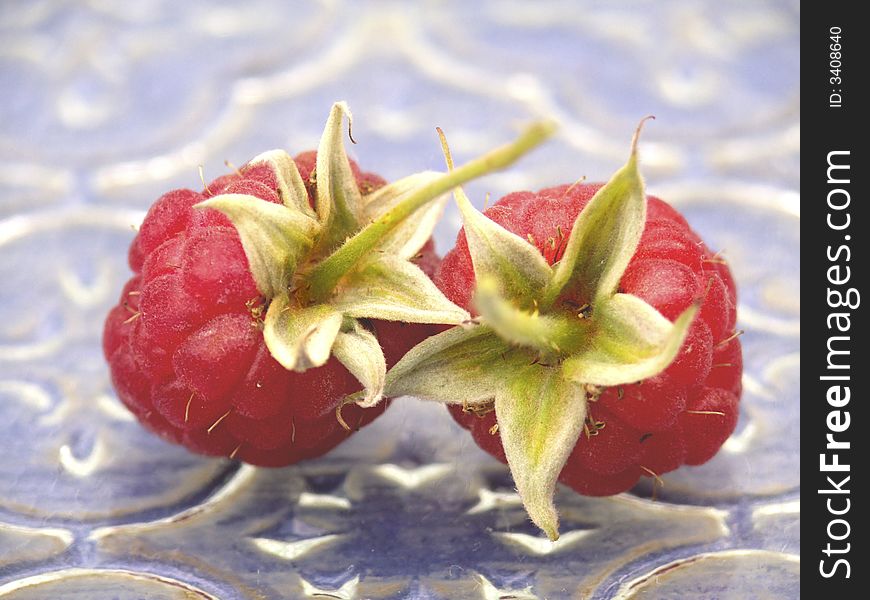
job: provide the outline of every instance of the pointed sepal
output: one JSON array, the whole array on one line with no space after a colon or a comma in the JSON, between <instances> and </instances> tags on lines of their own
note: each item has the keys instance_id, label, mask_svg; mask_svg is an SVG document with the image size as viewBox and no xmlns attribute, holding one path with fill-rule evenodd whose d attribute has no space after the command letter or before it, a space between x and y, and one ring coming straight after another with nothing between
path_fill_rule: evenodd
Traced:
<instances>
[{"instance_id":1,"label":"pointed sepal","mask_svg":"<svg viewBox=\"0 0 870 600\"><path fill-rule=\"evenodd\" d=\"M555 266L552 278L544 295L543 303L549 307L560 294L578 298L593 305L615 293L621 278L636 250L645 226L646 218L646 199L642 177L639 172L636 145L642 121L633 140L630 158L593 197L575 220L561 259Z\"/></svg>"},{"instance_id":2,"label":"pointed sepal","mask_svg":"<svg viewBox=\"0 0 870 600\"><path fill-rule=\"evenodd\" d=\"M484 404L494 400L498 430L518 490L533 521L553 540L558 536L558 517L552 500L556 482L584 427L588 386L610 386L638 382L662 372L673 362L683 345L700 304L691 306L672 323L640 297L619 293L618 285L638 245L645 225L646 199L637 164L637 127L628 163L593 197L575 221L563 256L551 268L534 245L496 224L474 209L460 189L453 191L464 219L477 285L473 301L479 314L475 328L456 328L429 339L412 349L387 375L387 389L445 403ZM448 166L453 167L445 144Z\"/></svg>"},{"instance_id":3,"label":"pointed sepal","mask_svg":"<svg viewBox=\"0 0 870 600\"><path fill-rule=\"evenodd\" d=\"M595 313L595 331L582 351L571 356L564 361L562 368L565 377L574 381L601 386L611 386L637 382L660 373L672 363L682 346L692 322L699 309L697 304L688 308L672 323L641 299L629 294L617 294L600 304Z\"/></svg>"},{"instance_id":4,"label":"pointed sepal","mask_svg":"<svg viewBox=\"0 0 870 600\"><path fill-rule=\"evenodd\" d=\"M333 298L329 300L330 305L351 317L399 321L410 323L458 324L470 318L468 312L449 301L426 274L417 265L394 255L376 254L347 276Z\"/></svg>"},{"instance_id":5,"label":"pointed sepal","mask_svg":"<svg viewBox=\"0 0 870 600\"><path fill-rule=\"evenodd\" d=\"M498 429L508 463L520 496L531 519L552 540L558 539L558 517L553 500L558 477L578 439L586 417L586 396L581 385L563 379L558 369L531 365L514 373L495 397L495 407Z\"/></svg>"},{"instance_id":6,"label":"pointed sepal","mask_svg":"<svg viewBox=\"0 0 870 600\"><path fill-rule=\"evenodd\" d=\"M471 203L460 187L454 191L454 196L463 218L465 235L477 280L489 280L497 286L499 294L512 300L521 300L527 304L538 297L552 276L552 269L538 250L526 240L500 226L477 210Z\"/></svg>"},{"instance_id":7,"label":"pointed sepal","mask_svg":"<svg viewBox=\"0 0 870 600\"><path fill-rule=\"evenodd\" d=\"M407 353L387 374L386 394L392 397L407 395L447 403L457 403L472 406L491 403L501 385L516 369L528 364L534 359L531 355L524 356L514 351L489 328L477 324L466 327L455 327L426 339Z\"/></svg>"},{"instance_id":8,"label":"pointed sepal","mask_svg":"<svg viewBox=\"0 0 870 600\"><path fill-rule=\"evenodd\" d=\"M406 259L412 259L430 238L437 223L440 218L449 199L448 194L443 194L412 213L402 222L382 238L376 246L376 250L386 254L390 254ZM436 181L443 174L432 171L425 171L401 179L387 185L364 197L363 219L365 223L373 222L402 204L412 194L421 188Z\"/></svg>"},{"instance_id":9,"label":"pointed sepal","mask_svg":"<svg viewBox=\"0 0 870 600\"><path fill-rule=\"evenodd\" d=\"M308 276L311 298L316 301L323 299L332 293L342 278L355 268L358 263L374 250L411 215L424 206L434 201L455 187L485 174L505 168L553 134L555 129L552 123L540 122L529 126L517 140L469 162L418 187L406 195L403 199L363 228L317 265Z\"/></svg>"},{"instance_id":10,"label":"pointed sepal","mask_svg":"<svg viewBox=\"0 0 870 600\"><path fill-rule=\"evenodd\" d=\"M361 225L362 197L358 187L345 150L343 120L347 117L349 133L352 121L350 110L345 102L336 102L331 109L317 152L316 167L316 211L324 229L317 243L321 248L332 249L356 232Z\"/></svg>"},{"instance_id":11,"label":"pointed sepal","mask_svg":"<svg viewBox=\"0 0 870 600\"><path fill-rule=\"evenodd\" d=\"M583 344L589 333L589 325L586 320L575 314L542 314L536 308L528 309L521 308L501 295L499 287L494 278L489 275L478 280L474 300L475 306L485 324L493 329L500 338L512 344L529 348L536 351L542 356L555 356L570 352Z\"/></svg>"},{"instance_id":12,"label":"pointed sepal","mask_svg":"<svg viewBox=\"0 0 870 600\"><path fill-rule=\"evenodd\" d=\"M244 194L223 194L197 204L196 208L210 208L218 210L228 217L238 232L249 263L250 270L259 291L268 299L285 292L299 263L311 248L319 225L315 220L301 211Z\"/></svg>"},{"instance_id":13,"label":"pointed sepal","mask_svg":"<svg viewBox=\"0 0 870 600\"><path fill-rule=\"evenodd\" d=\"M329 359L333 346L342 326L343 317L341 312L328 305L322 304L300 307L295 304L287 294L273 298L264 321L264 340L272 356L286 369L301 372L307 369L324 365Z\"/></svg>"},{"instance_id":14,"label":"pointed sepal","mask_svg":"<svg viewBox=\"0 0 870 600\"><path fill-rule=\"evenodd\" d=\"M458 324L470 319L468 312L450 302L412 260L430 237L452 187L508 166L550 136L555 129L551 123L534 123L517 140L447 173L422 173L403 179L365 196L360 191L343 143L345 118L349 135L352 118L346 103L338 102L332 106L318 150L312 180L317 188L313 210L309 204L307 188L293 159L283 151L271 151L255 157L249 164L268 164L275 175L275 188L283 204L273 204L251 196L225 194L200 204L221 211L231 219L241 238L258 290L270 301L263 324L263 336L271 355L287 369L299 372L324 365L334 354L360 381L364 388L360 403L372 406L383 397L386 367L383 353L374 335L357 320L367 318L426 323ZM501 356L508 348L494 336L480 349L488 357ZM508 371L499 366L496 370L504 378ZM491 389L486 395L491 402L494 393Z\"/></svg>"},{"instance_id":15,"label":"pointed sepal","mask_svg":"<svg viewBox=\"0 0 870 600\"><path fill-rule=\"evenodd\" d=\"M386 374L386 362L381 346L373 333L366 329L358 321L353 320L351 327L346 331L339 332L332 347L333 354L364 387L362 398L356 403L366 408L374 406L380 402L383 397Z\"/></svg>"},{"instance_id":16,"label":"pointed sepal","mask_svg":"<svg viewBox=\"0 0 870 600\"><path fill-rule=\"evenodd\" d=\"M311 208L306 187L294 159L284 150L272 150L260 154L249 161L249 165L265 163L270 166L275 174L278 194L284 205L289 208L298 210L312 218L316 218L316 214Z\"/></svg>"}]
</instances>

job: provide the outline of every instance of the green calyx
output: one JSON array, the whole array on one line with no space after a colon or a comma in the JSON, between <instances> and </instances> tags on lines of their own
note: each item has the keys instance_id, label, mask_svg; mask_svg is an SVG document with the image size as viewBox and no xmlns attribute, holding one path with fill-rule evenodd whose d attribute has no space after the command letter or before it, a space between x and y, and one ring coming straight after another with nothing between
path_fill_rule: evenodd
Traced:
<instances>
[{"instance_id":1,"label":"green calyx","mask_svg":"<svg viewBox=\"0 0 870 600\"><path fill-rule=\"evenodd\" d=\"M640 241L646 218L646 198L635 155L640 125L634 137L629 160L591 200L575 220L561 259L551 267L530 242L508 231L477 211L459 187L453 192L465 223L465 232L477 282L474 305L479 314L473 324L457 327L430 338L413 348L386 376L386 390L389 395L410 395L442 402L484 407L494 404L499 432L517 489L532 520L552 539L558 538L558 518L553 502L556 481L583 428L586 417L587 389L633 383L661 373L675 359L699 306L690 307L672 323L639 297L617 292L619 282Z\"/></svg>"},{"instance_id":2,"label":"green calyx","mask_svg":"<svg viewBox=\"0 0 870 600\"><path fill-rule=\"evenodd\" d=\"M332 106L318 149L315 168L316 198L312 210L306 187L291 156L279 149L256 156L249 164L267 163L276 175L281 205L240 193L218 195L196 206L215 209L227 215L238 231L257 288L269 302L263 323L264 340L273 357L288 370L303 371L323 365L333 356L358 378L364 389L358 401L363 406L375 405L384 395L386 368L383 352L375 336L365 327L363 319L395 320L412 323L457 324L468 320L468 312L449 301L413 261L429 238L448 200L446 194L454 187L484 174L507 167L554 132L552 124L534 123L516 141L448 173L422 172L399 180L369 194L362 194L357 186L343 142L345 117L349 128L352 118L346 103L338 102Z\"/></svg>"}]
</instances>

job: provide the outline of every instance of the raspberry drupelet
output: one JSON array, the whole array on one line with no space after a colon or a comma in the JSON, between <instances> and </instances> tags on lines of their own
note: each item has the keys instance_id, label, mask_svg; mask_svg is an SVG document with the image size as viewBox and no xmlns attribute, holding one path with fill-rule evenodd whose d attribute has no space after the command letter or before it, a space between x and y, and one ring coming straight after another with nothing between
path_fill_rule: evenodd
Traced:
<instances>
[{"instance_id":1,"label":"raspberry drupelet","mask_svg":"<svg viewBox=\"0 0 870 600\"><path fill-rule=\"evenodd\" d=\"M129 263L134 273L106 320L103 345L118 398L150 429L197 452L239 459L256 465L281 466L323 454L385 410L386 371L441 324L456 325L470 318L468 312L449 301L430 279L438 263L430 236L453 187L495 170L505 168L549 136L554 128L546 123L533 124L515 140L447 173L424 171L387 183L379 176L361 171L347 156L343 139L350 136L352 117L346 102L333 103L317 150L292 157L282 150L264 151L239 170L211 181L202 192L178 190L165 194L151 207L129 251Z\"/></svg>"},{"instance_id":2,"label":"raspberry drupelet","mask_svg":"<svg viewBox=\"0 0 870 600\"><path fill-rule=\"evenodd\" d=\"M352 404L343 407L341 416L352 431L342 428L335 413L344 397L360 389L360 383L334 356L322 366L300 373L286 369L273 358L263 340L262 323L269 301L258 292L238 233L228 218L217 210L193 208L197 203L220 194L246 194L278 205L280 201L275 171L266 163L257 163L211 181L202 192L178 189L165 194L151 207L129 251L129 264L134 273L107 319L102 342L118 397L146 426L164 438L202 454L229 457L262 466L282 466L325 453L385 411L387 402L368 409ZM388 366L429 333L428 325L383 323L374 328L401 328L402 335L391 338L386 356ZM312 207L316 191L311 179L317 155L313 151L300 154L294 160L306 185ZM353 175L362 193L371 193L385 184L376 174L363 172L352 162ZM437 260L431 241L421 252L421 262L431 269Z\"/></svg>"},{"instance_id":3,"label":"raspberry drupelet","mask_svg":"<svg viewBox=\"0 0 870 600\"><path fill-rule=\"evenodd\" d=\"M641 476L659 476L684 464L699 465L710 459L733 431L737 423L742 367L741 345L736 330L736 290L728 265L706 246L678 211L658 198L648 196L645 228L638 247L620 281L619 291L640 297L672 321L698 299L702 305L675 360L664 372L639 382L594 390L590 397L586 424L558 479L584 495L612 495L632 488ZM551 187L537 192L518 192L507 195L484 212L487 217L536 246L551 266L561 258L564 242L577 217L601 185L579 184ZM465 235L461 230L455 247L445 256L435 276L436 285L456 304L472 311L475 275ZM480 447L506 463L494 412L464 410L460 404L448 407L456 420L471 433Z\"/></svg>"}]
</instances>

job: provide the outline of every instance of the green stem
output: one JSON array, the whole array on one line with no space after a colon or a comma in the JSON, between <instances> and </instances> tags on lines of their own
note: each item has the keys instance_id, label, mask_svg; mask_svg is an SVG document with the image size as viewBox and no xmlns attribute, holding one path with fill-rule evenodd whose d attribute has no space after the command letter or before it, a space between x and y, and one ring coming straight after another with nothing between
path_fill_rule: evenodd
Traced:
<instances>
[{"instance_id":1,"label":"green stem","mask_svg":"<svg viewBox=\"0 0 870 600\"><path fill-rule=\"evenodd\" d=\"M310 301L321 301L328 297L343 276L347 273L388 234L405 219L426 204L457 186L488 173L506 168L554 133L555 127L551 122L537 122L528 127L514 142L498 148L451 171L414 192L405 200L364 228L332 254L316 266L308 275Z\"/></svg>"}]
</instances>

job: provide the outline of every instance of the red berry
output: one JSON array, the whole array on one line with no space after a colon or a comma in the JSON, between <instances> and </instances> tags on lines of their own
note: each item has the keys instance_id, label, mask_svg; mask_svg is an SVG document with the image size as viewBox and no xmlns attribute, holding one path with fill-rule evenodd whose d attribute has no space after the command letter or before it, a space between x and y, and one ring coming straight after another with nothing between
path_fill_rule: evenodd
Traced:
<instances>
[{"instance_id":1,"label":"red berry","mask_svg":"<svg viewBox=\"0 0 870 600\"><path fill-rule=\"evenodd\" d=\"M504 450L496 428L496 418L494 410L483 412L474 412L457 405L450 405L448 408L456 421L469 430L478 446L503 462L507 462Z\"/></svg>"},{"instance_id":2,"label":"red berry","mask_svg":"<svg viewBox=\"0 0 870 600\"><path fill-rule=\"evenodd\" d=\"M700 464L711 458L736 427L742 366L740 341L735 334L736 290L728 267L703 244L680 213L665 202L650 196L647 202L647 220L641 241L621 280L620 291L641 297L672 321L695 301L702 304L676 359L663 373L637 383L603 390L597 401L589 401L587 425L560 475L561 482L586 495L610 495L630 489L640 476L665 473L683 464ZM551 264L561 259L573 222L601 185L581 184L508 194L484 212L491 220L532 243ZM457 304L471 311L475 276L465 236L461 230L455 247L445 256L433 279L446 296ZM451 407L451 415L469 430L482 448L505 462L504 452L497 435L488 434L495 423L494 412L480 416Z\"/></svg>"},{"instance_id":3,"label":"red berry","mask_svg":"<svg viewBox=\"0 0 870 600\"><path fill-rule=\"evenodd\" d=\"M717 270L705 270L703 275L706 279L704 295L704 302L701 309L701 317L709 326L714 339L721 340L733 332L736 324L736 305L731 299L732 291L728 290L725 283Z\"/></svg>"},{"instance_id":4,"label":"red berry","mask_svg":"<svg viewBox=\"0 0 870 600\"><path fill-rule=\"evenodd\" d=\"M310 198L315 198L316 181L312 177L316 163L316 151L307 151L297 155L294 159L300 174L308 189ZM352 161L351 168L361 193L366 194L376 190L386 184L385 180L376 174L372 173L361 172L356 163Z\"/></svg>"},{"instance_id":5,"label":"red berry","mask_svg":"<svg viewBox=\"0 0 870 600\"><path fill-rule=\"evenodd\" d=\"M686 227L669 220L653 221L648 220L636 254L637 261L649 258L675 260L687 266L695 273L699 272L703 266L703 250L697 237Z\"/></svg>"},{"instance_id":6,"label":"red berry","mask_svg":"<svg viewBox=\"0 0 870 600\"><path fill-rule=\"evenodd\" d=\"M736 337L719 343L714 350L711 371L707 381L707 385L729 391L739 398L742 391L742 353L739 339Z\"/></svg>"},{"instance_id":7,"label":"red berry","mask_svg":"<svg viewBox=\"0 0 870 600\"><path fill-rule=\"evenodd\" d=\"M621 280L621 289L641 298L671 320L675 319L698 299L700 291L696 274L686 265L671 259L653 258L643 259L631 261Z\"/></svg>"},{"instance_id":8,"label":"red berry","mask_svg":"<svg viewBox=\"0 0 870 600\"><path fill-rule=\"evenodd\" d=\"M667 375L663 373L639 383L613 387L605 389L597 402L614 416L633 428L645 431L663 431L673 426L678 416L686 407L686 388L677 384Z\"/></svg>"},{"instance_id":9,"label":"red berry","mask_svg":"<svg viewBox=\"0 0 870 600\"><path fill-rule=\"evenodd\" d=\"M160 197L151 207L146 218L140 227L139 232L133 245L137 245L143 257L148 255L156 249L161 244L186 230L194 214L190 207L202 200L202 196L193 190L182 189L171 191Z\"/></svg>"},{"instance_id":10,"label":"red berry","mask_svg":"<svg viewBox=\"0 0 870 600\"><path fill-rule=\"evenodd\" d=\"M443 330L445 326L414 323L407 323L399 321L376 321L375 326L378 339L382 347L388 367L394 365L412 348L427 338ZM434 242L431 238L424 245L414 262L431 278L440 264L440 260L435 250Z\"/></svg>"},{"instance_id":11,"label":"red berry","mask_svg":"<svg viewBox=\"0 0 870 600\"><path fill-rule=\"evenodd\" d=\"M150 209L128 254L134 274L125 287L118 305L110 311L105 324L103 346L119 398L145 425L167 439L204 454L238 458L258 465L280 466L323 454L350 435L339 423L334 412L342 399L361 385L336 359L304 373L289 372L274 360L265 346L258 322L266 303L255 286L238 234L225 216L214 210L193 209L193 205L219 193L244 194L279 203L275 173L267 163L258 163L212 181L201 194L191 190L176 190L163 195ZM426 326L403 326L375 322L376 330L401 329L400 334L388 336L386 352L389 366L432 330ZM362 427L384 411L384 403L370 410L351 405L344 407L341 415L352 429ZM379 176L362 172L352 163L358 186L366 193L384 184ZM307 182L316 159L313 152L299 155L299 166ZM424 269L432 269L438 261L430 244L419 259Z\"/></svg>"},{"instance_id":12,"label":"red berry","mask_svg":"<svg viewBox=\"0 0 870 600\"><path fill-rule=\"evenodd\" d=\"M560 475L560 481L580 493L589 496L608 496L620 493L634 487L641 475L639 469L631 468L613 475L602 475L588 470L577 468L571 468L565 467ZM568 465L573 464L573 454L568 460Z\"/></svg>"},{"instance_id":13,"label":"red berry","mask_svg":"<svg viewBox=\"0 0 870 600\"><path fill-rule=\"evenodd\" d=\"M705 387L691 398L686 410L679 416L679 422L683 429L687 452L685 464L698 465L711 459L731 434L736 426L738 414L738 398L730 392L721 388Z\"/></svg>"},{"instance_id":14,"label":"red berry","mask_svg":"<svg viewBox=\"0 0 870 600\"><path fill-rule=\"evenodd\" d=\"M648 224L659 224L663 221L669 221L675 224L681 229L683 229L698 240L701 240L690 229L686 220L681 213L668 203L654 196L648 196L647 213L647 220Z\"/></svg>"},{"instance_id":15,"label":"red berry","mask_svg":"<svg viewBox=\"0 0 870 600\"><path fill-rule=\"evenodd\" d=\"M694 321L689 329L684 342L678 354L672 363L664 372L680 385L684 386L687 390L699 386L705 381L711 370L712 362L712 354L714 343L710 328L700 314Z\"/></svg>"},{"instance_id":16,"label":"red berry","mask_svg":"<svg viewBox=\"0 0 870 600\"><path fill-rule=\"evenodd\" d=\"M643 450L641 443L642 433L630 427L600 406L594 404L588 408L587 424L576 445L572 454L571 464L576 465L583 469L604 475L613 475L621 472L636 464Z\"/></svg>"},{"instance_id":17,"label":"red berry","mask_svg":"<svg viewBox=\"0 0 870 600\"><path fill-rule=\"evenodd\" d=\"M674 470L686 462L686 439L682 428L678 423L668 431L644 434L641 439L641 443L643 450L638 462L641 471L647 475L651 472L660 475Z\"/></svg>"}]
</instances>

